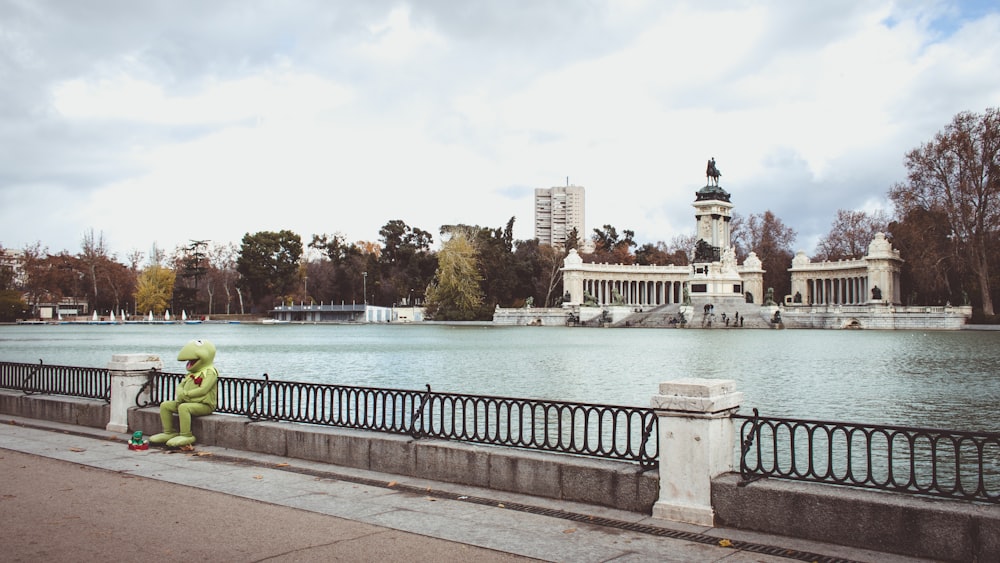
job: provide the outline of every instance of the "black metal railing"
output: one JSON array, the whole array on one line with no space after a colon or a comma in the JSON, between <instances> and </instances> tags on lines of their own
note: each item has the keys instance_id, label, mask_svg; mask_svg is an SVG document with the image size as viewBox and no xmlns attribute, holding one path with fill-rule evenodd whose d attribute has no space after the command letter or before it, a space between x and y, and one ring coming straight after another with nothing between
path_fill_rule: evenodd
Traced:
<instances>
[{"instance_id":1,"label":"black metal railing","mask_svg":"<svg viewBox=\"0 0 1000 563\"><path fill-rule=\"evenodd\" d=\"M740 470L744 483L764 477L786 479L993 503L1000 503L1000 433L968 432L897 426L761 417L755 408L753 416L738 415L734 417L740 424Z\"/></svg>"},{"instance_id":2,"label":"black metal railing","mask_svg":"<svg viewBox=\"0 0 1000 563\"><path fill-rule=\"evenodd\" d=\"M73 366L45 365L41 360L37 364L8 362L0 362L0 388L19 390L28 395L35 394L54 394L85 398L101 399L110 402L111 379L109 370L102 368L93 368Z\"/></svg>"},{"instance_id":3,"label":"black metal railing","mask_svg":"<svg viewBox=\"0 0 1000 563\"><path fill-rule=\"evenodd\" d=\"M284 421L359 429L563 453L633 462L649 467L655 466L658 458L657 417L650 408L577 403L518 398L432 392L429 386L423 391L294 382L271 380L265 373L262 379L220 378L218 412L246 416L255 421L264 420ZM156 404L173 396L174 388L184 375L156 372L151 376L150 403Z\"/></svg>"},{"instance_id":4,"label":"black metal railing","mask_svg":"<svg viewBox=\"0 0 1000 563\"><path fill-rule=\"evenodd\" d=\"M220 378L217 412L245 416L254 421L270 420L342 427L546 451L633 462L649 468L658 464L658 416L648 408L434 392L428 384L425 390L407 390L279 381L272 381L265 373L262 379ZM740 438L739 466L744 483L764 477L804 481L1000 504L1000 433L968 432L923 428L768 417L761 417L755 408L753 416L734 415ZM30 394L47 393L110 401L111 378L108 369L9 362L0 362L0 387ZM184 375L151 370L146 387L149 398L138 406L157 404L170 398Z\"/></svg>"}]
</instances>

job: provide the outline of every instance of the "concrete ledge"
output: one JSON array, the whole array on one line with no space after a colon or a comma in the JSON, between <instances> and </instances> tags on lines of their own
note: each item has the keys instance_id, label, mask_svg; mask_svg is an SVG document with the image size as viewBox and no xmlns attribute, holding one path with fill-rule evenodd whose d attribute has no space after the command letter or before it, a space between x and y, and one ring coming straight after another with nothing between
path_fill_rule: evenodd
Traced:
<instances>
[{"instance_id":1,"label":"concrete ledge","mask_svg":"<svg viewBox=\"0 0 1000 563\"><path fill-rule=\"evenodd\" d=\"M920 497L902 494L783 480L761 480L738 488L739 474L731 473L712 480L712 499L717 525L814 540L910 556L952 561L995 561L1000 550L1000 506Z\"/></svg>"},{"instance_id":2,"label":"concrete ledge","mask_svg":"<svg viewBox=\"0 0 1000 563\"><path fill-rule=\"evenodd\" d=\"M110 417L110 405L102 400L43 394L25 395L22 391L0 390L0 413L8 415L46 420L56 422L104 429Z\"/></svg>"},{"instance_id":3,"label":"concrete ledge","mask_svg":"<svg viewBox=\"0 0 1000 563\"><path fill-rule=\"evenodd\" d=\"M192 431L202 444L321 462L342 466L584 503L649 514L660 490L657 471L642 472L639 466L627 463L431 439L416 439L403 435L280 422L250 422L247 418L218 414L193 419ZM161 430L158 408L130 409L128 427L152 434Z\"/></svg>"}]
</instances>

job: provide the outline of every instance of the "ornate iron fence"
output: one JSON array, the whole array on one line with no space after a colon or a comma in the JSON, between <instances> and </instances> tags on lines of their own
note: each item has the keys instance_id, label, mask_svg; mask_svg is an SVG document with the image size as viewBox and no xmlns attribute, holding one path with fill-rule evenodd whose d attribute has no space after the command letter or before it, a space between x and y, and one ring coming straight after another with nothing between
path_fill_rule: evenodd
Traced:
<instances>
[{"instance_id":1,"label":"ornate iron fence","mask_svg":"<svg viewBox=\"0 0 1000 563\"><path fill-rule=\"evenodd\" d=\"M736 415L735 419L743 421L740 427L740 470L744 484L760 478L770 477L993 503L1000 503L1000 433L983 433L896 426L763 417L754 409L754 416Z\"/></svg>"},{"instance_id":2,"label":"ornate iron fence","mask_svg":"<svg viewBox=\"0 0 1000 563\"><path fill-rule=\"evenodd\" d=\"M375 431L546 451L634 462L647 467L655 467L658 457L657 418L652 409L646 408L433 392L429 386L423 391L294 382L271 380L265 373L262 379L220 378L218 412L246 416L254 420L286 421ZM156 404L173 396L174 388L184 375L156 372L151 379L150 404Z\"/></svg>"},{"instance_id":3,"label":"ornate iron fence","mask_svg":"<svg viewBox=\"0 0 1000 563\"><path fill-rule=\"evenodd\" d=\"M658 420L653 410L646 408L434 392L428 385L425 391L274 381L265 374L262 379L220 378L218 412L246 416L253 420L276 420L378 431L621 460L652 467L658 463ZM768 417L760 417L755 408L753 416L735 415L740 424L740 471L744 482L769 477L994 503L1000 503L1000 433L965 432L923 428ZM0 362L0 387L30 394L41 393L110 400L111 377L108 369L50 365ZM173 396L175 386L185 375L153 371L147 383L150 401L141 405L156 404Z\"/></svg>"},{"instance_id":4,"label":"ornate iron fence","mask_svg":"<svg viewBox=\"0 0 1000 563\"><path fill-rule=\"evenodd\" d=\"M57 394L84 398L101 399L110 403L111 378L108 369L71 366L46 365L40 360L38 364L7 362L0 362L0 388L23 391L26 395L37 394Z\"/></svg>"}]
</instances>

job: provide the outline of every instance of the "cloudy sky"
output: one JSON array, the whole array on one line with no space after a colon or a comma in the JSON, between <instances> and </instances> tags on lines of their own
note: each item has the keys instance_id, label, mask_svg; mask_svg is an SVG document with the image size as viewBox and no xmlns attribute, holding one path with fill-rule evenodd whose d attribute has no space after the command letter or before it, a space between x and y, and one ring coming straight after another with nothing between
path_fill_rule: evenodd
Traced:
<instances>
[{"instance_id":1,"label":"cloudy sky","mask_svg":"<svg viewBox=\"0 0 1000 563\"><path fill-rule=\"evenodd\" d=\"M811 2L610 0L253 1L0 0L0 245L12 249L39 242L51 251L79 252L83 236L93 228L119 256L157 246L168 251L193 239L238 243L246 232L291 229L308 242L313 234L341 233L349 240L377 240L379 228L393 218L436 234L442 224L463 223L499 228L514 215L516 238L532 238L534 188L574 184L586 187L588 232L605 224L634 231L640 244L694 232L693 193L705 184L705 161L714 156L739 214L773 211L799 234L795 247L812 253L817 238L827 232L837 210L886 208L885 192L904 177L903 155L941 130L957 112L1000 105L1000 8L996 2L836 0Z\"/></svg>"}]
</instances>

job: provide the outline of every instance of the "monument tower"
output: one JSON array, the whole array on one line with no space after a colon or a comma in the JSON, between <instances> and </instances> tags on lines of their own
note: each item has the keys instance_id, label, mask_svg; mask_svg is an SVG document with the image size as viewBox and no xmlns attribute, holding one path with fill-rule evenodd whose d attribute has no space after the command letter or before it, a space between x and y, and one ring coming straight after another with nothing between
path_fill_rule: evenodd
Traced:
<instances>
[{"instance_id":1,"label":"monument tower","mask_svg":"<svg viewBox=\"0 0 1000 563\"><path fill-rule=\"evenodd\" d=\"M760 292L758 288L746 288L738 266L731 238L731 212L733 207L730 196L719 184L721 175L713 158L708 161L706 172L707 184L695 193L696 198L694 203L697 241L687 286L692 305L706 306L732 306L752 300ZM744 267L755 272L760 271L760 262L752 252Z\"/></svg>"}]
</instances>

